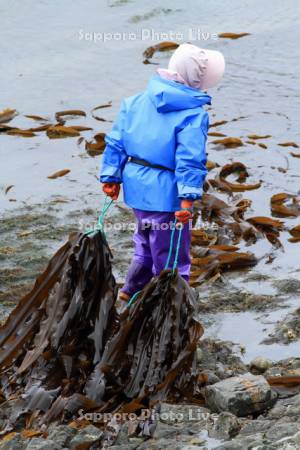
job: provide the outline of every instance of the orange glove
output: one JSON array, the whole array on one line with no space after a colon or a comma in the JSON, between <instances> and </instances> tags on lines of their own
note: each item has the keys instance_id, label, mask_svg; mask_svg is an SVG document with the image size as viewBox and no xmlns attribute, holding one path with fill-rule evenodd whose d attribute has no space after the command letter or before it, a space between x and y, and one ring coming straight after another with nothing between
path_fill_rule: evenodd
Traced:
<instances>
[{"instance_id":1,"label":"orange glove","mask_svg":"<svg viewBox=\"0 0 300 450\"><path fill-rule=\"evenodd\" d=\"M192 219L192 211L193 201L189 200L182 200L181 203L181 210L175 212L175 216L178 222L184 224L188 223L189 220Z\"/></svg>"},{"instance_id":2,"label":"orange glove","mask_svg":"<svg viewBox=\"0 0 300 450\"><path fill-rule=\"evenodd\" d=\"M104 183L102 186L102 188L103 192L109 196L113 200L117 200L119 195L120 189L120 184L118 183Z\"/></svg>"}]
</instances>

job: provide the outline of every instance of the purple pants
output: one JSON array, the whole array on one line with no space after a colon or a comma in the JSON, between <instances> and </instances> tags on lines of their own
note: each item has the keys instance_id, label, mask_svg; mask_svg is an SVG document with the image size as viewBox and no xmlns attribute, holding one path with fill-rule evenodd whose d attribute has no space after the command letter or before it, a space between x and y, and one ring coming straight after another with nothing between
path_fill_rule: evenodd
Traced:
<instances>
[{"instance_id":1,"label":"purple pants","mask_svg":"<svg viewBox=\"0 0 300 450\"><path fill-rule=\"evenodd\" d=\"M169 250L171 233L175 218L173 212L153 212L134 209L134 213L137 220L137 228L133 236L134 246L134 256L129 268L125 283L121 291L131 296L137 291L142 289L150 281L153 276L159 275L164 268L167 260ZM182 277L187 281L189 280L190 268L191 263L190 256L190 250L191 232L188 222L183 228L182 233L177 268ZM175 233L173 251L170 263L170 268L173 267L176 246L179 233L176 229Z\"/></svg>"}]
</instances>

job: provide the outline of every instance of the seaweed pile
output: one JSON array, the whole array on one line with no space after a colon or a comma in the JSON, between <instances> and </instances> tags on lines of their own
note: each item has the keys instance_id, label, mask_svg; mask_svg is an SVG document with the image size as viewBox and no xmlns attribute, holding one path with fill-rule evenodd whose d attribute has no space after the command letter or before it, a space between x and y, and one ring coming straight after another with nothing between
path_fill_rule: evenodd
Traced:
<instances>
[{"instance_id":1,"label":"seaweed pile","mask_svg":"<svg viewBox=\"0 0 300 450\"><path fill-rule=\"evenodd\" d=\"M116 313L115 303L117 295L117 288L112 272L110 249L103 234L99 231L92 234L73 233L69 240L53 257L44 273L38 278L32 291L21 300L1 329L0 356L2 395L6 400L17 399L13 413L5 430L11 430L22 419L28 425L71 420L79 409L108 412L115 412L125 408L134 411L153 405L159 400L193 398L197 401L197 383L194 358L197 343L203 332L200 323L194 319L195 300L191 288L176 272L164 271L141 292L135 304L120 316Z\"/></svg>"}]
</instances>

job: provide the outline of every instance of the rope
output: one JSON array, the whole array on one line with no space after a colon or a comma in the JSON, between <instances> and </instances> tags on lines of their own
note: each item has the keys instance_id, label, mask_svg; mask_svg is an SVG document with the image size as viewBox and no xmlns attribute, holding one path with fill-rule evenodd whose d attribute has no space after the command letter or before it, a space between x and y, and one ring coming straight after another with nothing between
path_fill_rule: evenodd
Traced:
<instances>
[{"instance_id":1,"label":"rope","mask_svg":"<svg viewBox=\"0 0 300 450\"><path fill-rule=\"evenodd\" d=\"M178 264L179 254L181 240L183 228L183 224L181 223L180 225L178 237L176 248L176 251L173 266L173 272L174 272Z\"/></svg>"},{"instance_id":2,"label":"rope","mask_svg":"<svg viewBox=\"0 0 300 450\"><path fill-rule=\"evenodd\" d=\"M165 270L169 268L171 258L173 250L174 240L175 233L176 229L177 220L176 218L172 229L170 240L170 243L168 255L166 263L164 268Z\"/></svg>"},{"instance_id":3,"label":"rope","mask_svg":"<svg viewBox=\"0 0 300 450\"><path fill-rule=\"evenodd\" d=\"M104 221L105 215L108 210L112 204L114 200L112 199L110 199L110 201L107 202L107 200L109 200L109 197L107 196L106 195L104 205L98 219L98 229L101 229L99 230L104 231Z\"/></svg>"},{"instance_id":4,"label":"rope","mask_svg":"<svg viewBox=\"0 0 300 450\"><path fill-rule=\"evenodd\" d=\"M141 291L140 289L139 291L138 291L134 294L133 295L129 301L126 306L127 306L128 309L131 305L136 299L136 298Z\"/></svg>"},{"instance_id":5,"label":"rope","mask_svg":"<svg viewBox=\"0 0 300 450\"><path fill-rule=\"evenodd\" d=\"M97 231L100 231L104 233L104 219L106 214L108 210L112 204L114 200L109 198L107 195L105 198L103 207L99 215L98 220L97 226L89 230L87 230L85 234L88 235L93 233Z\"/></svg>"}]
</instances>

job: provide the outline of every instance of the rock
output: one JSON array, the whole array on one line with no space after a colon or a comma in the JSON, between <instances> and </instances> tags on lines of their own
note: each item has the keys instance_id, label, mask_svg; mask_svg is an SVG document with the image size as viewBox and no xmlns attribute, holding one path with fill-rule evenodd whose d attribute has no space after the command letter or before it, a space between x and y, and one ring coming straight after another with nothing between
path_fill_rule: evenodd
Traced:
<instances>
[{"instance_id":1,"label":"rock","mask_svg":"<svg viewBox=\"0 0 300 450\"><path fill-rule=\"evenodd\" d=\"M178 424L171 426L167 424L160 422L159 421L155 430L154 435L153 437L157 440L172 438L179 434L181 435L184 431L185 425L181 423L182 424Z\"/></svg>"},{"instance_id":2,"label":"rock","mask_svg":"<svg viewBox=\"0 0 300 450\"><path fill-rule=\"evenodd\" d=\"M58 425L60 426L56 426L49 432L48 439L53 440L54 442L62 447L68 447L69 444L72 438L73 438L77 431L76 429L65 425Z\"/></svg>"},{"instance_id":3,"label":"rock","mask_svg":"<svg viewBox=\"0 0 300 450\"><path fill-rule=\"evenodd\" d=\"M285 437L291 436L299 432L300 430L300 425L299 423L289 422L285 422L281 423L277 422L272 426L271 426L267 432L266 431L265 436L268 440L273 441L277 441Z\"/></svg>"},{"instance_id":4,"label":"rock","mask_svg":"<svg viewBox=\"0 0 300 450\"><path fill-rule=\"evenodd\" d=\"M158 440L154 439L152 439L148 440L139 446L138 445L138 450L179 450L188 449L197 450L198 446L188 446L188 442L182 442L182 437L183 436L178 435L178 437L180 436L180 439L175 438L162 438ZM202 445L201 445L202 450L204 450Z\"/></svg>"},{"instance_id":5,"label":"rock","mask_svg":"<svg viewBox=\"0 0 300 450\"><path fill-rule=\"evenodd\" d=\"M248 436L258 433L263 433L267 432L274 423L274 421L270 420L265 420L258 419L254 420L250 420L243 424L243 426L239 434L239 436L245 436L250 435Z\"/></svg>"},{"instance_id":6,"label":"rock","mask_svg":"<svg viewBox=\"0 0 300 450\"><path fill-rule=\"evenodd\" d=\"M217 418L214 422L213 428L210 432L209 435L216 438L223 439L229 439L236 436L239 432L241 428L241 421L234 415L228 412L222 412Z\"/></svg>"},{"instance_id":7,"label":"rock","mask_svg":"<svg viewBox=\"0 0 300 450\"><path fill-rule=\"evenodd\" d=\"M203 352L200 364L198 362L198 369L202 372L211 372L220 379L224 379L229 377L247 372L247 368L239 356L235 355L233 350L234 344L227 341L208 339L201 339L199 346Z\"/></svg>"},{"instance_id":8,"label":"rock","mask_svg":"<svg viewBox=\"0 0 300 450\"><path fill-rule=\"evenodd\" d=\"M232 413L239 417L246 416L253 413L261 412L273 406L277 398L277 394L272 390L263 376L257 376L250 373L226 379L215 384L204 388L203 390L207 404L212 410L218 412L227 411Z\"/></svg>"},{"instance_id":9,"label":"rock","mask_svg":"<svg viewBox=\"0 0 300 450\"><path fill-rule=\"evenodd\" d=\"M257 450L272 450L275 448L271 446L271 442L263 439L263 437L260 433L256 435L249 436L242 438L237 438L230 441L227 441L221 444L220 446L214 447L214 450L246 450L250 449Z\"/></svg>"},{"instance_id":10,"label":"rock","mask_svg":"<svg viewBox=\"0 0 300 450\"><path fill-rule=\"evenodd\" d=\"M114 445L120 445L125 446L129 444L129 425L132 425L128 423L123 423L125 424L122 424L117 436L116 441L115 439Z\"/></svg>"},{"instance_id":11,"label":"rock","mask_svg":"<svg viewBox=\"0 0 300 450\"><path fill-rule=\"evenodd\" d=\"M295 418L299 417L299 422L300 420L300 394L299 394L292 397L278 400L275 406L269 411L267 415L268 419L279 419L285 417L295 417Z\"/></svg>"},{"instance_id":12,"label":"rock","mask_svg":"<svg viewBox=\"0 0 300 450\"><path fill-rule=\"evenodd\" d=\"M290 437L278 441L273 444L275 449L278 450L296 450L300 449L300 432L297 432L296 434Z\"/></svg>"},{"instance_id":13,"label":"rock","mask_svg":"<svg viewBox=\"0 0 300 450\"><path fill-rule=\"evenodd\" d=\"M257 357L250 362L250 370L256 373L263 373L273 365L273 362L270 360L266 358L261 357Z\"/></svg>"},{"instance_id":14,"label":"rock","mask_svg":"<svg viewBox=\"0 0 300 450\"><path fill-rule=\"evenodd\" d=\"M109 446L109 450L133 450L137 448L137 444L136 443L134 444L125 444Z\"/></svg>"},{"instance_id":15,"label":"rock","mask_svg":"<svg viewBox=\"0 0 300 450\"><path fill-rule=\"evenodd\" d=\"M26 448L26 450L60 450L63 448L58 444L56 444L53 440L40 438L32 438Z\"/></svg>"},{"instance_id":16,"label":"rock","mask_svg":"<svg viewBox=\"0 0 300 450\"><path fill-rule=\"evenodd\" d=\"M299 357L297 358L289 358L282 360L279 361L273 364L273 366L264 373L264 377L266 378L278 376L300 375L300 359Z\"/></svg>"},{"instance_id":17,"label":"rock","mask_svg":"<svg viewBox=\"0 0 300 450\"><path fill-rule=\"evenodd\" d=\"M90 425L85 428L81 429L72 439L70 442L70 447L68 447L72 450L75 450L77 446L82 446L86 444L91 444L98 441L102 436L103 432L99 429L93 425ZM84 448L88 448L86 447L81 447Z\"/></svg>"},{"instance_id":18,"label":"rock","mask_svg":"<svg viewBox=\"0 0 300 450\"><path fill-rule=\"evenodd\" d=\"M269 336L265 339L264 339L262 343L267 344L271 344L281 342L279 343L288 344L292 341L299 339L300 335L300 308L297 308L296 310L290 313L277 323L273 332L269 334Z\"/></svg>"},{"instance_id":19,"label":"rock","mask_svg":"<svg viewBox=\"0 0 300 450\"><path fill-rule=\"evenodd\" d=\"M18 432L10 439L0 443L0 449L3 450L24 450L26 447L27 443Z\"/></svg>"},{"instance_id":20,"label":"rock","mask_svg":"<svg viewBox=\"0 0 300 450\"><path fill-rule=\"evenodd\" d=\"M189 423L196 422L206 422L210 414L209 410L203 407L192 405L181 405L175 404L161 403L159 413L159 421L167 424L172 425L176 423L180 423L189 422Z\"/></svg>"}]
</instances>

